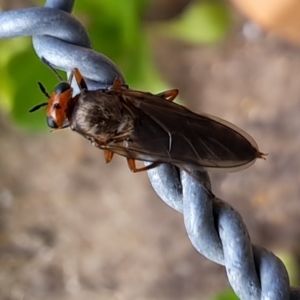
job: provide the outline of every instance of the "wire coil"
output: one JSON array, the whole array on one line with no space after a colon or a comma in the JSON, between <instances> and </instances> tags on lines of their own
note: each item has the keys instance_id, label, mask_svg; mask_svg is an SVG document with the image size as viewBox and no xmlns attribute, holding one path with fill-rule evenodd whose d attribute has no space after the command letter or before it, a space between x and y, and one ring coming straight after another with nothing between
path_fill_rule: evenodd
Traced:
<instances>
[{"instance_id":1,"label":"wire coil","mask_svg":"<svg viewBox=\"0 0 300 300\"><path fill-rule=\"evenodd\" d=\"M229 282L240 299L268 299L273 300L300 299L300 289L289 288L289 280L286 269L280 260L272 253L261 247L252 245L246 228L240 215L227 203L213 195L210 191L210 180L207 172L193 171L193 177L169 164L164 164L147 172L154 189L161 199L174 209L182 213L186 230L191 242L197 251L212 261L225 266ZM69 72L76 66L85 78L89 89L100 89L112 84L116 77L124 78L118 67L108 58L92 49L89 37L85 29L78 20L70 14L74 5L74 0L48 0L44 7L31 8L0 13L0 39L24 36L32 36L34 49L39 57L44 57L56 68Z\"/></svg>"}]
</instances>

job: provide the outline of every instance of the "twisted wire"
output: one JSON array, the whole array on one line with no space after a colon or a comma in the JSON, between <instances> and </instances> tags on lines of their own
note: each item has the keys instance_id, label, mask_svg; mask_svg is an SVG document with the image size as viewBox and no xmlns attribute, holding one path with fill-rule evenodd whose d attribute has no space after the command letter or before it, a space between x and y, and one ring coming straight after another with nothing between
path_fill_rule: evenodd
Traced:
<instances>
[{"instance_id":1,"label":"twisted wire","mask_svg":"<svg viewBox=\"0 0 300 300\"><path fill-rule=\"evenodd\" d=\"M251 244L250 237L241 217L230 205L212 194L209 176L206 171L191 171L193 176L169 164L163 164L147 173L154 189L160 198L171 207L183 214L184 222L190 240L197 251L212 261L225 266L229 282L240 299L268 299L273 300L300 299L300 289L290 288L287 272L282 262L271 252L261 247ZM0 12L0 39L24 36L32 36L33 46L39 58L44 57L56 68L69 72L75 67L79 68L87 82L89 89L96 89L103 88L113 83L116 77L124 78L118 67L108 58L92 49L89 37L85 29L76 18L71 15L75 0L48 0L44 7L40 7L11 11Z\"/></svg>"}]
</instances>

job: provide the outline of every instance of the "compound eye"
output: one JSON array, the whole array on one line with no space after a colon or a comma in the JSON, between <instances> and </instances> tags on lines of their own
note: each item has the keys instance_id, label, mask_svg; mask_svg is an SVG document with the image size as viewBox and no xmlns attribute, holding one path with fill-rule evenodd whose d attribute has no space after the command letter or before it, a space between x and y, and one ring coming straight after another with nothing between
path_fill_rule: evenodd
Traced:
<instances>
[{"instance_id":1,"label":"compound eye","mask_svg":"<svg viewBox=\"0 0 300 300\"><path fill-rule=\"evenodd\" d=\"M65 82L62 82L58 84L55 89L55 93L57 94L61 94L66 91L70 89L71 89L71 87L69 83Z\"/></svg>"},{"instance_id":2,"label":"compound eye","mask_svg":"<svg viewBox=\"0 0 300 300\"><path fill-rule=\"evenodd\" d=\"M54 129L58 128L58 127L53 118L51 117L47 117L47 124L50 128Z\"/></svg>"}]
</instances>

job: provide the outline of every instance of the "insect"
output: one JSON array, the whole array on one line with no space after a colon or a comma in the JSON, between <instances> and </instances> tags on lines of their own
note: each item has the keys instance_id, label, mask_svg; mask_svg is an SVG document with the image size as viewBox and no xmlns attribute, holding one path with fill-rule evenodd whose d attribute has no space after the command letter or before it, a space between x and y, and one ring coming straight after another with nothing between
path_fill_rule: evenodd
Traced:
<instances>
[{"instance_id":1,"label":"insect","mask_svg":"<svg viewBox=\"0 0 300 300\"><path fill-rule=\"evenodd\" d=\"M86 83L79 70L74 68L67 82L60 82L56 87L53 93L49 95L41 83L39 83L42 92L48 98L48 102L40 104L31 109L30 113L46 105L46 113L48 126L53 130L57 130L69 127L86 138L95 146L103 150L106 162L110 162L114 154L118 154L127 158L129 168L134 172L144 171L157 166L162 163L170 163L182 168L186 166L196 169L223 169L229 171L235 171L243 169L253 164L257 158L264 158L264 154L258 150L256 142L245 132L227 121L203 113L197 114L182 106L173 102L178 93L177 89L169 90L156 95L130 89L122 83L120 79L116 79L111 87L101 90L88 90ZM72 96L73 91L71 84L74 77L80 89L80 94ZM137 168L135 160L152 162L148 166Z\"/></svg>"}]
</instances>

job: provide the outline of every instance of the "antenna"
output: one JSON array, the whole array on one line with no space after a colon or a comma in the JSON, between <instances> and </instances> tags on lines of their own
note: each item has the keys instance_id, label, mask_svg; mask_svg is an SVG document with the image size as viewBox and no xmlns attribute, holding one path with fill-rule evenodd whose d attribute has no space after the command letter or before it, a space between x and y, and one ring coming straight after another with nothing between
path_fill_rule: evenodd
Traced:
<instances>
[{"instance_id":1,"label":"antenna","mask_svg":"<svg viewBox=\"0 0 300 300\"><path fill-rule=\"evenodd\" d=\"M39 104L34 107L28 111L30 112L30 113L35 111L39 109L44 106L48 105L48 102L44 102L44 103ZM38 82L39 87L42 92L47 98L48 100L50 97L45 88L42 84L43 83Z\"/></svg>"},{"instance_id":2,"label":"antenna","mask_svg":"<svg viewBox=\"0 0 300 300\"><path fill-rule=\"evenodd\" d=\"M48 102L44 102L46 103L42 103L37 105L28 111L31 113L39 109L44 106L47 106L48 104Z\"/></svg>"},{"instance_id":3,"label":"antenna","mask_svg":"<svg viewBox=\"0 0 300 300\"><path fill-rule=\"evenodd\" d=\"M39 87L43 94L44 94L49 100L50 96L47 92L45 88L41 82L38 82Z\"/></svg>"}]
</instances>

